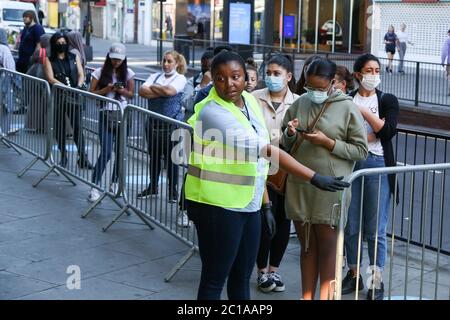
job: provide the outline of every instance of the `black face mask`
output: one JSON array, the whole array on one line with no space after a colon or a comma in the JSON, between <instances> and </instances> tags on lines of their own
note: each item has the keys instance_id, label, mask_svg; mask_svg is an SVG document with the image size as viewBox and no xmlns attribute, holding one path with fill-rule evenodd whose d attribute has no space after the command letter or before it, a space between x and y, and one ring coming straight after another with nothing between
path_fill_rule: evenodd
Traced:
<instances>
[{"instance_id":1,"label":"black face mask","mask_svg":"<svg viewBox=\"0 0 450 320\"><path fill-rule=\"evenodd\" d=\"M68 45L66 44L56 44L55 49L57 53L65 53L67 51Z\"/></svg>"}]
</instances>

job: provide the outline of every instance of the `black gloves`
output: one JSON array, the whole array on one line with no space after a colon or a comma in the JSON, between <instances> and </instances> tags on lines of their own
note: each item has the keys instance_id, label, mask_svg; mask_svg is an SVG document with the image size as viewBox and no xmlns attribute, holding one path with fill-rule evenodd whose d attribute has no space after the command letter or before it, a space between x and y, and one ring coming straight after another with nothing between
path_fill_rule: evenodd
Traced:
<instances>
[{"instance_id":1,"label":"black gloves","mask_svg":"<svg viewBox=\"0 0 450 320\"><path fill-rule=\"evenodd\" d=\"M269 203L265 203L267 204L263 204L261 211L262 219L262 232L266 232L268 237L272 240L275 235L276 231L276 222L274 216L272 212L271 204Z\"/></svg>"},{"instance_id":2,"label":"black gloves","mask_svg":"<svg viewBox=\"0 0 450 320\"><path fill-rule=\"evenodd\" d=\"M322 190L334 192L341 190L350 186L350 184L341 180L343 179L343 176L339 177L325 176L323 176L317 173L315 173L315 174L311 180L311 184Z\"/></svg>"}]
</instances>

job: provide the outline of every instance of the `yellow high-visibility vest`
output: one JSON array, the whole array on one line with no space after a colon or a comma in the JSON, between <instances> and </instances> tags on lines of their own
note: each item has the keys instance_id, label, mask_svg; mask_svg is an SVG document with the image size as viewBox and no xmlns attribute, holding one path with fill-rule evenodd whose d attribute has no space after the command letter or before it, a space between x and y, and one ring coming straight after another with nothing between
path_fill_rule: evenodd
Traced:
<instances>
[{"instance_id":1,"label":"yellow high-visibility vest","mask_svg":"<svg viewBox=\"0 0 450 320\"><path fill-rule=\"evenodd\" d=\"M243 113L231 102L227 102L220 98L213 86L207 97L195 106L195 114L187 121L194 129L193 139L194 143L189 159L189 163L185 186L185 193L186 199L193 201L221 207L241 209L247 207L252 200L255 192L256 178L260 176L267 177L268 169L268 164L258 173L258 157L254 156L250 158L238 149L225 145L225 141L211 140L204 140L201 132L197 132L196 123L201 110L212 101L231 112L239 123L249 130L253 130L252 125ZM263 116L259 105L255 98L247 92L242 93L248 107L256 114L258 121L265 129L265 138L270 141Z\"/></svg>"}]
</instances>

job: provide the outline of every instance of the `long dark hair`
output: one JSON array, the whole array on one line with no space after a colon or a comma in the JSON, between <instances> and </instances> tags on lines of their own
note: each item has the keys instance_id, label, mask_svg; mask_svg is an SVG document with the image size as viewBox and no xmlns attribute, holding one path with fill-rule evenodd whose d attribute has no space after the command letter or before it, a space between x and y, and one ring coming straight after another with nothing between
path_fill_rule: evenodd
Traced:
<instances>
[{"instance_id":1,"label":"long dark hair","mask_svg":"<svg viewBox=\"0 0 450 320\"><path fill-rule=\"evenodd\" d=\"M100 77L98 84L98 89L102 89L106 87L108 84L112 83L113 67L111 59L107 53L106 59L103 65ZM127 87L127 70L128 72L127 63L127 58L125 58L122 62L122 64L117 68L116 73L116 77L118 82L122 82L124 85L126 89Z\"/></svg>"},{"instance_id":2,"label":"long dark hair","mask_svg":"<svg viewBox=\"0 0 450 320\"><path fill-rule=\"evenodd\" d=\"M57 43L56 43L60 38L64 38L66 42L67 46L68 44L68 39L66 35L64 33L60 32L57 32L51 36L50 41L50 55L49 60L51 61L55 61L57 58L58 54L56 49ZM64 58L67 59L69 58L68 49L63 53L65 54Z\"/></svg>"}]
</instances>

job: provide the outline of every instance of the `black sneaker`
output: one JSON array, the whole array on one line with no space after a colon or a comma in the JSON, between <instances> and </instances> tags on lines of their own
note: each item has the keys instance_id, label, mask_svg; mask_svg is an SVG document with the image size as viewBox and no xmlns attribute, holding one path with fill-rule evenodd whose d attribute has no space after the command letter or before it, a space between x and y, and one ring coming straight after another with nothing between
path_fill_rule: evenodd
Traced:
<instances>
[{"instance_id":1,"label":"black sneaker","mask_svg":"<svg viewBox=\"0 0 450 320\"><path fill-rule=\"evenodd\" d=\"M383 300L384 298L384 284L385 283L381 282L379 288L369 289L367 293L367 300Z\"/></svg>"},{"instance_id":2,"label":"black sneaker","mask_svg":"<svg viewBox=\"0 0 450 320\"><path fill-rule=\"evenodd\" d=\"M260 272L258 275L257 279L257 283L258 289L265 293L271 292L276 286L269 273Z\"/></svg>"},{"instance_id":3,"label":"black sneaker","mask_svg":"<svg viewBox=\"0 0 450 320\"><path fill-rule=\"evenodd\" d=\"M142 199L150 197L153 195L158 195L158 190L157 188L153 188L149 186L137 195L137 198L142 198Z\"/></svg>"},{"instance_id":4,"label":"black sneaker","mask_svg":"<svg viewBox=\"0 0 450 320\"><path fill-rule=\"evenodd\" d=\"M355 276L354 278L351 270L349 270L346 276L342 281L342 294L349 294L355 291L356 291L356 278ZM358 289L359 291L364 289L364 287L363 280L361 275L359 275L359 282Z\"/></svg>"},{"instance_id":5,"label":"black sneaker","mask_svg":"<svg viewBox=\"0 0 450 320\"><path fill-rule=\"evenodd\" d=\"M280 275L276 272L272 272L271 271L270 276L272 280L275 284L276 285L273 291L277 292L281 292L285 291L285 287L284 283L283 283Z\"/></svg>"},{"instance_id":6,"label":"black sneaker","mask_svg":"<svg viewBox=\"0 0 450 320\"><path fill-rule=\"evenodd\" d=\"M78 166L83 169L92 170L94 168L87 158L79 158L77 162Z\"/></svg>"}]
</instances>

